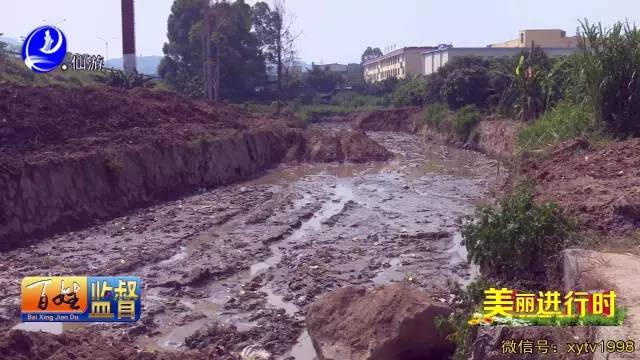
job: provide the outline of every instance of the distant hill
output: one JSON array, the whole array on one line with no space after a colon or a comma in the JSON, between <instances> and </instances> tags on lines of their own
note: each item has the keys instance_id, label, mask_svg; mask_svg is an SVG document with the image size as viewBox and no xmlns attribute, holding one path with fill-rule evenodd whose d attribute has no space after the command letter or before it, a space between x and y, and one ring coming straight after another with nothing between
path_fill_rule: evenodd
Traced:
<instances>
[{"instance_id":1,"label":"distant hill","mask_svg":"<svg viewBox=\"0 0 640 360\"><path fill-rule=\"evenodd\" d=\"M145 74L153 75L157 75L157 69L163 57L161 56L138 56L137 59L137 68L138 72ZM123 69L123 62L122 58L113 58L115 59L110 59L105 62L105 66L119 69Z\"/></svg>"}]
</instances>

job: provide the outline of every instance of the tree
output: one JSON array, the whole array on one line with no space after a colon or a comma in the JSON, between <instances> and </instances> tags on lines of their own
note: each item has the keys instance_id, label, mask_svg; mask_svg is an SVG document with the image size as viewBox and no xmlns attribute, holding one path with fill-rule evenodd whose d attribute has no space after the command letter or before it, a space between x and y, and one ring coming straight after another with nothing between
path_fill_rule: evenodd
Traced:
<instances>
[{"instance_id":1,"label":"tree","mask_svg":"<svg viewBox=\"0 0 640 360\"><path fill-rule=\"evenodd\" d=\"M327 93L333 91L336 87L342 80L340 76L325 69L318 65L314 65L309 71L307 75L305 83L307 87L311 89L316 92Z\"/></svg>"},{"instance_id":2,"label":"tree","mask_svg":"<svg viewBox=\"0 0 640 360\"><path fill-rule=\"evenodd\" d=\"M225 98L233 100L243 100L253 96L256 87L266 82L266 74L265 59L260 48L260 43L255 32L252 32L253 24L253 8L242 0L237 0L233 4L225 2L217 3L213 8L214 25L213 32L213 42L215 46L215 59L217 63L216 78L219 84L219 91Z\"/></svg>"},{"instance_id":3,"label":"tree","mask_svg":"<svg viewBox=\"0 0 640 360\"><path fill-rule=\"evenodd\" d=\"M364 52L361 57L361 64L363 64L368 60L383 56L383 52L378 48L372 48L370 45Z\"/></svg>"},{"instance_id":4,"label":"tree","mask_svg":"<svg viewBox=\"0 0 640 360\"><path fill-rule=\"evenodd\" d=\"M204 7L202 0L176 0L173 5L171 14L168 21L168 42L163 49L165 56L160 65L159 74L176 90L191 96L201 96L205 94L204 83L210 84L208 89L216 98L240 101L253 96L256 87L266 81L265 60L260 48L260 43L253 29L253 8L242 0L237 0L232 3L223 1L211 5L207 0Z\"/></svg>"},{"instance_id":5,"label":"tree","mask_svg":"<svg viewBox=\"0 0 640 360\"><path fill-rule=\"evenodd\" d=\"M203 30L203 23L202 4L201 0L175 0L172 6L171 13L168 19L168 29L167 36L169 41L163 46L164 57L161 62L158 69L160 76L164 78L169 85L179 92L191 96L203 96L202 86L203 82L203 48L202 44Z\"/></svg>"},{"instance_id":6,"label":"tree","mask_svg":"<svg viewBox=\"0 0 640 360\"><path fill-rule=\"evenodd\" d=\"M256 34L264 50L265 57L270 63L275 65L277 70L277 85L279 94L282 94L283 72L285 69L285 64L288 59L295 59L295 49L294 44L299 34L295 34L292 29L293 22L287 11L285 0L274 0L272 10L266 2L259 2L254 5L254 21Z\"/></svg>"},{"instance_id":7,"label":"tree","mask_svg":"<svg viewBox=\"0 0 640 360\"><path fill-rule=\"evenodd\" d=\"M456 58L439 68L437 72L428 76L426 80L425 101L429 103L442 102L446 102L450 108L455 110L467 105L475 105L479 107L484 107L488 106L488 99L491 92L490 85L489 69L490 61L477 57L462 57Z\"/></svg>"},{"instance_id":8,"label":"tree","mask_svg":"<svg viewBox=\"0 0 640 360\"><path fill-rule=\"evenodd\" d=\"M1 59L6 55L5 52L8 45L6 42L0 41L0 59ZM3 36L3 33L0 33L0 37Z\"/></svg>"},{"instance_id":9,"label":"tree","mask_svg":"<svg viewBox=\"0 0 640 360\"><path fill-rule=\"evenodd\" d=\"M485 107L489 92L489 78L487 68L479 65L474 66L460 68L449 73L445 80L443 88L441 91L450 108L455 110L467 105L475 105L479 107Z\"/></svg>"},{"instance_id":10,"label":"tree","mask_svg":"<svg viewBox=\"0 0 640 360\"><path fill-rule=\"evenodd\" d=\"M422 106L424 102L426 85L425 80L421 77L417 77L404 80L397 87L393 93L392 100L393 105L397 107L408 106Z\"/></svg>"},{"instance_id":11,"label":"tree","mask_svg":"<svg viewBox=\"0 0 640 360\"><path fill-rule=\"evenodd\" d=\"M501 98L500 103L501 112L512 117L520 119L524 121L529 121L537 118L548 109L549 101L557 101L558 97L549 89L552 84L551 79L549 78L552 65L552 61L547 57L543 50L534 45L530 51L525 51L519 56L514 68L511 83L504 91ZM547 96L548 93L553 96Z\"/></svg>"}]
</instances>

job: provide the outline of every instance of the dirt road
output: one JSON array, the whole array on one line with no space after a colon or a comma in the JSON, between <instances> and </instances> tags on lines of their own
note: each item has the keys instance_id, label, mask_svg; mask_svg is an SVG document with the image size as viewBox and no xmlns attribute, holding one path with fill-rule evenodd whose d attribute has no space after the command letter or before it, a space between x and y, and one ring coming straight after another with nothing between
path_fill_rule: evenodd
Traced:
<instances>
[{"instance_id":1,"label":"dirt road","mask_svg":"<svg viewBox=\"0 0 640 360\"><path fill-rule=\"evenodd\" d=\"M304 330L304 310L319 294L349 284L383 284L395 281L411 281L432 292L448 297L447 280L468 281L472 271L466 264L455 220L472 212L474 204L488 197L488 191L499 178L496 162L476 153L427 143L417 135L379 132L369 135L396 155L394 159L383 163L328 165L282 165L256 180L201 193L181 200L137 211L127 216L80 231L51 238L30 247L4 253L0 265L0 285L5 291L0 294L0 328L15 326L19 317L19 281L23 276L48 274L135 275L143 278L143 321L134 325L87 325L75 330L55 323L40 327L51 333L77 333L109 340L109 344L134 344L139 351L189 350L185 354L214 353L223 358L233 358L233 353L248 345L259 344L283 359L312 360L315 355ZM66 347L86 347L91 345L70 343ZM33 325L22 324L17 327L34 329ZM333 127L347 125L324 124Z\"/></svg>"}]
</instances>

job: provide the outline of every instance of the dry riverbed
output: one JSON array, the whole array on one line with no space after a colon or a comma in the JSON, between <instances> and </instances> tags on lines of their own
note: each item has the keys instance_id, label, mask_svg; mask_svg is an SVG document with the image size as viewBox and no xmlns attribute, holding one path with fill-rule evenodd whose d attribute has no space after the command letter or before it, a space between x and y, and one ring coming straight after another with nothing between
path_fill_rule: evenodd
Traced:
<instances>
[{"instance_id":1,"label":"dry riverbed","mask_svg":"<svg viewBox=\"0 0 640 360\"><path fill-rule=\"evenodd\" d=\"M457 219L474 211L474 205L488 198L490 188L500 181L497 163L477 153L433 144L416 135L375 131L370 136L396 155L393 159L384 163L352 164L284 164L255 180L200 193L180 200L137 211L127 216L83 230L54 237L31 246L3 253L0 268L0 328L16 327L19 317L19 281L23 276L48 274L133 275L143 277L143 320L133 325L89 325L77 327L58 324L18 324L18 329L41 330L58 335L28 335L11 331L0 339L0 350L14 345L24 336L34 343L62 344L69 353L84 353L99 340L119 349L123 355L155 352L147 358L209 358L234 359L238 351L248 345L258 344L282 359L310 360L316 357L304 328L305 309L319 294L350 284L375 285L398 281L410 281L446 300L448 296L447 280L467 282L474 271L467 266L457 227ZM84 342L68 341L81 336Z\"/></svg>"}]
</instances>

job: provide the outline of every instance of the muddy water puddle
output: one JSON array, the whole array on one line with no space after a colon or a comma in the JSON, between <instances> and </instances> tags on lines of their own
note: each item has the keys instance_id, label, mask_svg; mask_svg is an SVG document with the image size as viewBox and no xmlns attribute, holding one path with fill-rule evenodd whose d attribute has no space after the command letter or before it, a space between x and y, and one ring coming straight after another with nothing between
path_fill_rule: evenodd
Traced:
<instances>
[{"instance_id":1,"label":"muddy water puddle","mask_svg":"<svg viewBox=\"0 0 640 360\"><path fill-rule=\"evenodd\" d=\"M457 218L471 213L475 202L485 197L489 186L495 181L495 163L478 154L429 144L413 134L373 133L372 137L396 154L395 159L382 163L356 164L315 164L283 165L252 181L221 188L145 210L98 227L60 237L69 248L100 249L106 242L140 249L137 263L116 273L131 273L145 279L143 306L144 329L133 337L138 348L150 350L183 350L186 339L211 326L222 323L240 335L234 343L219 343L224 336L204 337L207 344L238 350L249 345L262 345L280 358L313 359L315 355L303 322L306 309L321 294L349 284L382 285L394 282L408 281L429 291L445 291L448 278L467 283L475 269L466 265L466 257L456 225ZM72 262L50 266L31 263L31 269L17 268L13 274L3 272L7 279L15 279L36 268L53 273L64 273L74 266L81 271L106 274L122 266L120 257L107 253L87 264L66 253ZM34 252L48 251L46 242L35 247ZM9 308L0 298L0 308ZM21 259L29 264L28 253Z\"/></svg>"},{"instance_id":2,"label":"muddy water puddle","mask_svg":"<svg viewBox=\"0 0 640 360\"><path fill-rule=\"evenodd\" d=\"M184 343L186 338L217 321L234 325L241 331L249 329L257 324L250 320L252 316L252 311L226 311L224 306L232 297L234 293L245 294L244 286L251 283L253 279L267 271L281 262L283 255L282 246L293 246L308 241L313 238L314 233L320 230L324 223L341 212L347 203L353 199L353 192L351 186L345 182L340 181L327 186L328 197L323 197L323 202L309 219L303 219L299 227L279 241L269 246L270 256L261 261L251 264L247 269L221 281L213 281L205 286L204 292L211 296L205 299L195 300L184 299L179 302L187 307L190 312L204 314L206 318L188 322L171 330L162 331L160 335L156 336L150 345L149 341L144 341L146 349L155 349L159 348L176 349ZM300 307L286 300L283 295L276 293L270 286L266 285L251 289L255 292L261 292L265 293L266 307L284 310L285 314L293 318L299 318ZM292 210L297 211L314 204L313 197L306 193L292 203ZM182 247L179 253L157 264L157 266L169 266L181 261L187 257L186 247ZM170 301L170 299L161 295L152 295L151 301L159 303ZM216 238L211 234L204 234L199 238Z\"/></svg>"}]
</instances>

